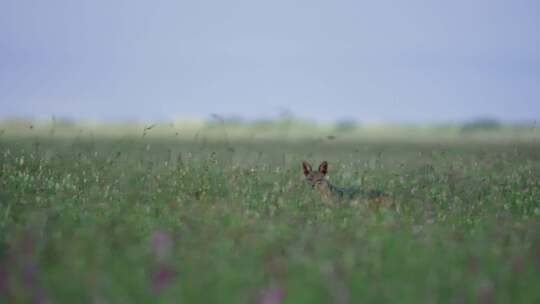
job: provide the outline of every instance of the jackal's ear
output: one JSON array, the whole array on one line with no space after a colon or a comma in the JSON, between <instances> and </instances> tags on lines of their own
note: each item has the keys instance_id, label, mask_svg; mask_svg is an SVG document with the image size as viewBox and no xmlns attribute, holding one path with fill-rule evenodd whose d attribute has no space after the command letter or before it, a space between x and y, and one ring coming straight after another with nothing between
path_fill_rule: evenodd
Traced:
<instances>
[{"instance_id":1,"label":"jackal's ear","mask_svg":"<svg viewBox=\"0 0 540 304\"><path fill-rule=\"evenodd\" d=\"M326 175L328 171L328 165L327 161L323 161L320 165L318 170L320 170L318 171L324 175Z\"/></svg>"},{"instance_id":2,"label":"jackal's ear","mask_svg":"<svg viewBox=\"0 0 540 304\"><path fill-rule=\"evenodd\" d=\"M307 161L303 161L302 165L303 167L304 175L308 175L312 170L312 168L310 164Z\"/></svg>"}]
</instances>

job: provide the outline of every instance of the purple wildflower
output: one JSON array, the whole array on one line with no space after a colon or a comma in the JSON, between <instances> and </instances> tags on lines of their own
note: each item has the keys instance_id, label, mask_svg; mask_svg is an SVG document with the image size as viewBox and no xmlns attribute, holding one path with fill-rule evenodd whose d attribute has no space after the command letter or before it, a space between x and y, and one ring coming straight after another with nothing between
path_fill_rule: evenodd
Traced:
<instances>
[{"instance_id":1,"label":"purple wildflower","mask_svg":"<svg viewBox=\"0 0 540 304\"><path fill-rule=\"evenodd\" d=\"M281 304L285 298L286 294L286 293L285 289L279 286L269 286L260 291L260 293L257 302L259 304Z\"/></svg>"},{"instance_id":2,"label":"purple wildflower","mask_svg":"<svg viewBox=\"0 0 540 304\"><path fill-rule=\"evenodd\" d=\"M153 291L157 293L170 286L172 282L176 279L177 275L177 271L168 265L164 264L160 264L157 268L151 275L151 282Z\"/></svg>"},{"instance_id":3,"label":"purple wildflower","mask_svg":"<svg viewBox=\"0 0 540 304\"><path fill-rule=\"evenodd\" d=\"M164 260L172 254L172 250L174 245L173 241L171 237L167 232L161 231L155 231L152 236L152 248L158 260Z\"/></svg>"}]
</instances>

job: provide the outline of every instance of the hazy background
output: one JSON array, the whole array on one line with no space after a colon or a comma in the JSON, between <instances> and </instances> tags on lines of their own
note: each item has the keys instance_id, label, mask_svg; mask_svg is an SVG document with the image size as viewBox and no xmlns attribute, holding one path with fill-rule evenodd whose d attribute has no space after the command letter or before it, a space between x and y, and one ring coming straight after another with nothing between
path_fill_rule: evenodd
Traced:
<instances>
[{"instance_id":1,"label":"hazy background","mask_svg":"<svg viewBox=\"0 0 540 304\"><path fill-rule=\"evenodd\" d=\"M275 1L210 1L2 0L0 4L0 118L15 116L45 118L52 116L80 119L132 119L155 120L179 118L207 118L212 113L228 116L234 115L250 119L276 117L285 110L297 117L323 121L354 119L364 122L456 122L482 117L490 117L506 121L537 120L540 116L540 1Z\"/></svg>"}]
</instances>

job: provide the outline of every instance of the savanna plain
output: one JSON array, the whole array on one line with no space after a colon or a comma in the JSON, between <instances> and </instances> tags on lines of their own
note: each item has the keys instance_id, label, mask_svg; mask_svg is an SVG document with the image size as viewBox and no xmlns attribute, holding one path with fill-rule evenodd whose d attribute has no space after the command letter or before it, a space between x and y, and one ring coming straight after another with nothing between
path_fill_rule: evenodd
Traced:
<instances>
[{"instance_id":1,"label":"savanna plain","mask_svg":"<svg viewBox=\"0 0 540 304\"><path fill-rule=\"evenodd\" d=\"M540 133L534 129L505 130L421 129L317 128L289 123L242 126L219 123L192 126L176 125L112 126L13 124L4 123L0 136L0 302L9 303L471 303L540 303ZM393 204L381 206L367 202L328 204L306 182L301 169L304 159L316 165L325 159L329 163L328 178L335 185L379 190L393 198Z\"/></svg>"}]
</instances>

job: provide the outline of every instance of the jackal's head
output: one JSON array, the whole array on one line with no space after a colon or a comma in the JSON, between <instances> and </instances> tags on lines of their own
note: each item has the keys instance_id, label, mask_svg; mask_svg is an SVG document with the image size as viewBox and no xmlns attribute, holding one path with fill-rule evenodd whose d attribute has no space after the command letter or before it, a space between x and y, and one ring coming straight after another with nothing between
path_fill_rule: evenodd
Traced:
<instances>
[{"instance_id":1,"label":"jackal's head","mask_svg":"<svg viewBox=\"0 0 540 304\"><path fill-rule=\"evenodd\" d=\"M313 171L311 166L307 161L303 161L302 166L303 164L303 171L307 181L313 188L320 187L321 185L326 183L325 176L327 174L328 168L328 164L325 160L320 164L318 169L317 171Z\"/></svg>"}]
</instances>

